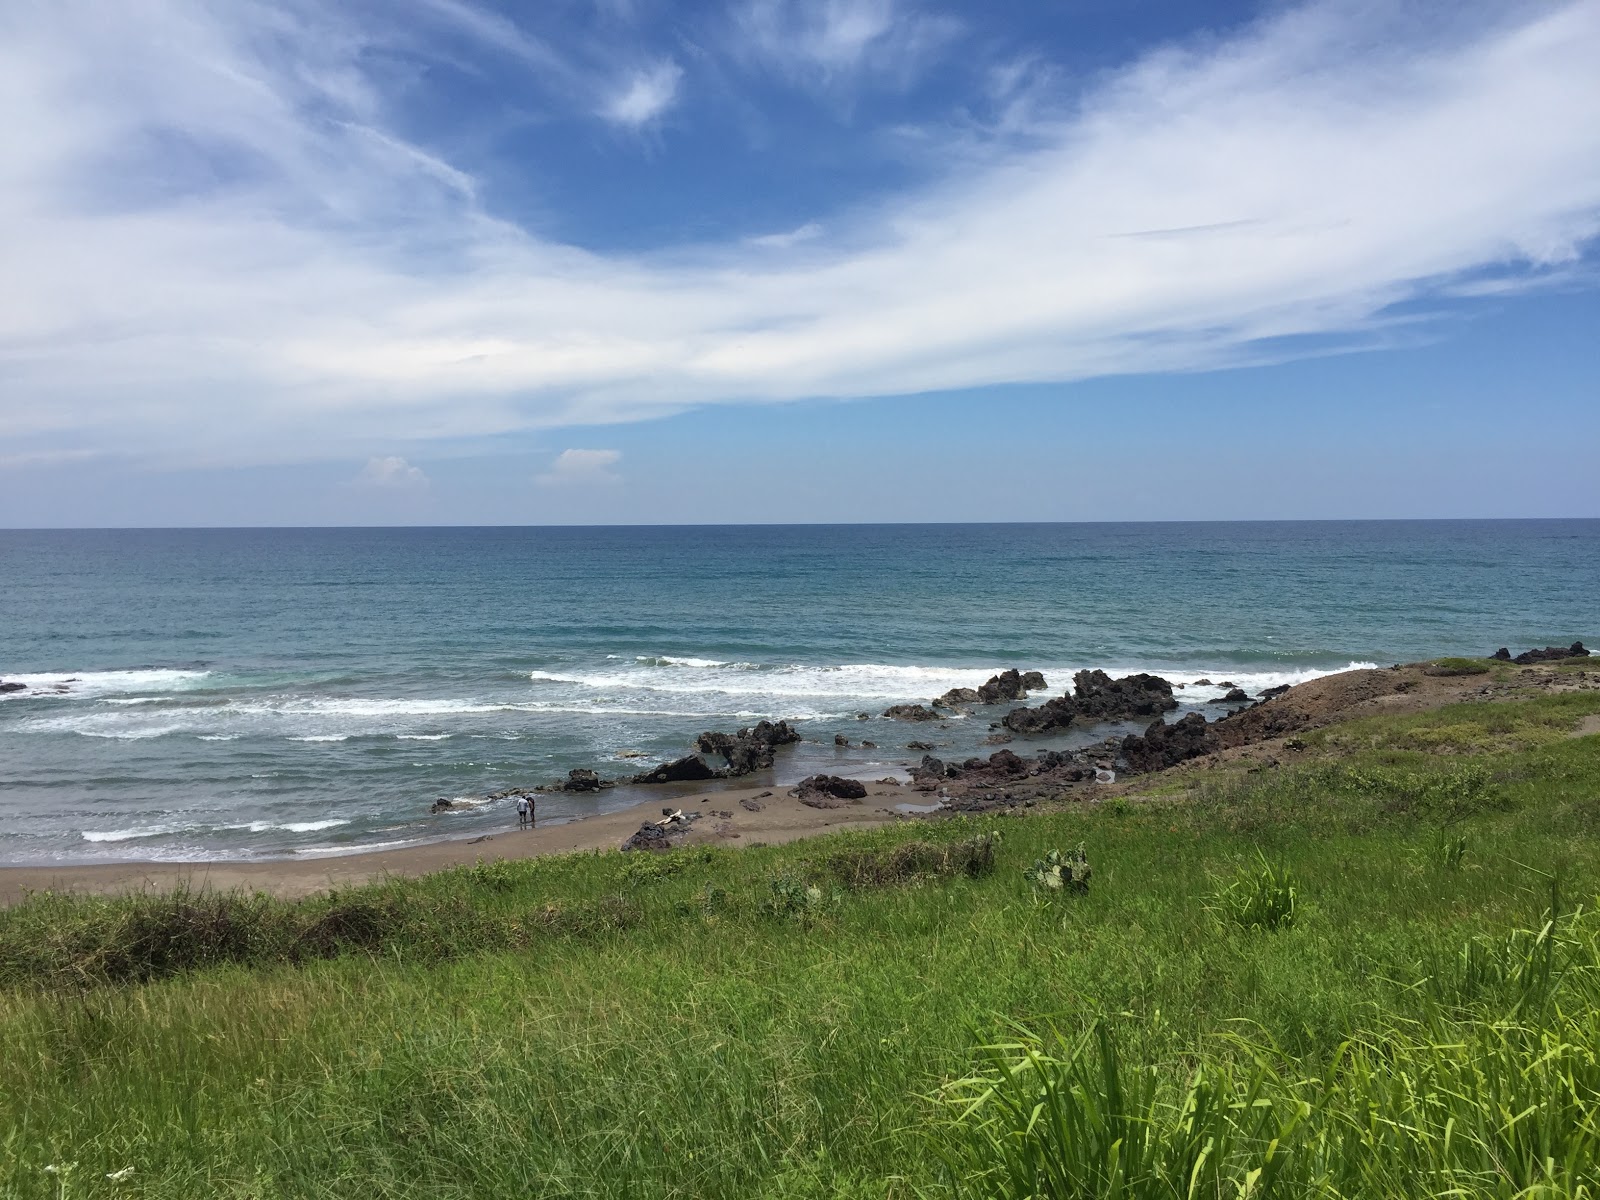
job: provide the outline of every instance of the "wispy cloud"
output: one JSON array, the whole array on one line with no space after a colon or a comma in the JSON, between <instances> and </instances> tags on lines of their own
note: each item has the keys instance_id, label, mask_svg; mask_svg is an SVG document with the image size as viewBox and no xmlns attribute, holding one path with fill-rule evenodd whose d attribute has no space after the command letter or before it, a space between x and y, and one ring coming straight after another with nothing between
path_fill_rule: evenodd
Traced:
<instances>
[{"instance_id":1,"label":"wispy cloud","mask_svg":"<svg viewBox=\"0 0 1600 1200\"><path fill-rule=\"evenodd\" d=\"M622 457L619 451L612 449L586 449L568 448L558 455L547 472L536 476L536 482L546 486L610 485L620 482L620 477L613 469Z\"/></svg>"},{"instance_id":2,"label":"wispy cloud","mask_svg":"<svg viewBox=\"0 0 1600 1200\"><path fill-rule=\"evenodd\" d=\"M633 72L627 78L621 89L602 107L602 113L609 121L636 129L655 120L671 106L677 95L682 72L675 62L664 61Z\"/></svg>"},{"instance_id":3,"label":"wispy cloud","mask_svg":"<svg viewBox=\"0 0 1600 1200\"><path fill-rule=\"evenodd\" d=\"M771 67L795 82L831 87L863 75L862 83L905 87L956 38L962 26L951 17L920 11L904 0L744 0L733 9L735 37L744 54Z\"/></svg>"},{"instance_id":4,"label":"wispy cloud","mask_svg":"<svg viewBox=\"0 0 1600 1200\"><path fill-rule=\"evenodd\" d=\"M1026 143L968 147L943 179L871 204L794 243L733 241L667 257L595 254L546 240L485 210L469 173L398 132L366 44L330 7L62 3L11 5L0 19L0 106L9 116L0 162L0 434L9 455L109 451L160 460L261 461L362 456L378 434L390 446L645 418L699 404L868 395L1217 366L1299 337L1361 335L1393 304L1459 292L1474 278L1519 288L1573 262L1600 226L1600 4L1590 0L1486 10L1458 6L1438 29L1380 17L1381 7L1336 3L1285 13L1230 40L1154 53L1079 97L1070 117L1035 121ZM875 45L870 6L815 44L819 65Z\"/></svg>"},{"instance_id":5,"label":"wispy cloud","mask_svg":"<svg viewBox=\"0 0 1600 1200\"><path fill-rule=\"evenodd\" d=\"M421 469L409 463L405 458L396 456L370 458L354 480L358 486L395 490L414 490L429 486L429 479Z\"/></svg>"}]
</instances>

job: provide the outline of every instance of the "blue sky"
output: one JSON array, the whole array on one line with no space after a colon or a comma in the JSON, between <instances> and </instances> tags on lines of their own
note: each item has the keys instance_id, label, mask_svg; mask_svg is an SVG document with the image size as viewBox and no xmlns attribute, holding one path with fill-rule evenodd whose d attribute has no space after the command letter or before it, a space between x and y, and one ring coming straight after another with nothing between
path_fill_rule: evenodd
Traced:
<instances>
[{"instance_id":1,"label":"blue sky","mask_svg":"<svg viewBox=\"0 0 1600 1200\"><path fill-rule=\"evenodd\" d=\"M18 0L0 13L0 493L0 525L491 523L1600 515L1600 272L1600 1L1201 3L1160 0L944 5L903 0L545 0L352 0L348 3Z\"/></svg>"}]
</instances>

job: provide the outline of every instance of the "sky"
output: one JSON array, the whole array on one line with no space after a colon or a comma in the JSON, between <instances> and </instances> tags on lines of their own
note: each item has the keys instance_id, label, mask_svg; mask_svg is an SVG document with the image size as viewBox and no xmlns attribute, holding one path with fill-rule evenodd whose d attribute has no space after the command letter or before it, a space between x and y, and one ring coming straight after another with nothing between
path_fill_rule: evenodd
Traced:
<instances>
[{"instance_id":1,"label":"sky","mask_svg":"<svg viewBox=\"0 0 1600 1200\"><path fill-rule=\"evenodd\" d=\"M0 527L1600 516L1600 0L994 0L985 6L916 0L252 0L7 0L0 13Z\"/></svg>"}]
</instances>

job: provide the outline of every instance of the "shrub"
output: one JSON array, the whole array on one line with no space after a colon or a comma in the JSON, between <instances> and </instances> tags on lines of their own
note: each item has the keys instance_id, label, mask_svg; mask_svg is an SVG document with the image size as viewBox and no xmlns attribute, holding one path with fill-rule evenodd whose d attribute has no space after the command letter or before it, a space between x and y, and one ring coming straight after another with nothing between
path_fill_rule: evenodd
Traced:
<instances>
[{"instance_id":1,"label":"shrub","mask_svg":"<svg viewBox=\"0 0 1600 1200\"><path fill-rule=\"evenodd\" d=\"M1092 870L1088 862L1084 847L1081 842L1077 848L1064 854L1058 849L1052 849L1024 871L1025 877L1037 892L1048 895L1054 893L1084 895L1088 893Z\"/></svg>"}]
</instances>

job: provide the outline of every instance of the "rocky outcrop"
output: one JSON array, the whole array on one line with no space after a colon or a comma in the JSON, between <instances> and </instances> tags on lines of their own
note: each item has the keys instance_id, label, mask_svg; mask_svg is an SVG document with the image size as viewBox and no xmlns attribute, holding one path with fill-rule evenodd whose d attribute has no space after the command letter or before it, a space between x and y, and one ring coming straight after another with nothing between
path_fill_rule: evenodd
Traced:
<instances>
[{"instance_id":1,"label":"rocky outcrop","mask_svg":"<svg viewBox=\"0 0 1600 1200\"><path fill-rule=\"evenodd\" d=\"M1035 734L1065 728L1073 723L1121 720L1156 715L1177 707L1171 683L1157 676L1141 673L1114 680L1101 670L1084 670L1075 673L1073 695L1054 698L1035 708L1014 709L1002 719L1005 727L1017 733Z\"/></svg>"},{"instance_id":2,"label":"rocky outcrop","mask_svg":"<svg viewBox=\"0 0 1600 1200\"><path fill-rule=\"evenodd\" d=\"M980 703L981 699L978 691L971 688L957 687L951 689L933 701L934 705L939 707L954 708L964 704L973 704Z\"/></svg>"},{"instance_id":3,"label":"rocky outcrop","mask_svg":"<svg viewBox=\"0 0 1600 1200\"><path fill-rule=\"evenodd\" d=\"M779 747L800 742L801 736L785 721L772 722L764 720L753 727L741 728L733 735L709 730L698 735L695 745L700 754L720 756L726 764L726 769L717 773L719 777L738 777L774 765L775 750Z\"/></svg>"},{"instance_id":4,"label":"rocky outcrop","mask_svg":"<svg viewBox=\"0 0 1600 1200\"><path fill-rule=\"evenodd\" d=\"M1214 698L1208 703L1219 704L1249 703L1251 699L1247 693L1242 689L1235 687L1223 696Z\"/></svg>"},{"instance_id":5,"label":"rocky outcrop","mask_svg":"<svg viewBox=\"0 0 1600 1200\"><path fill-rule=\"evenodd\" d=\"M568 778L561 784L561 790L567 792L584 793L597 791L615 786L615 781L601 778L596 771L580 768L569 771Z\"/></svg>"},{"instance_id":6,"label":"rocky outcrop","mask_svg":"<svg viewBox=\"0 0 1600 1200\"><path fill-rule=\"evenodd\" d=\"M1494 659L1507 662L1511 661L1511 657L1508 647L1500 647L1490 657Z\"/></svg>"},{"instance_id":7,"label":"rocky outcrop","mask_svg":"<svg viewBox=\"0 0 1600 1200\"><path fill-rule=\"evenodd\" d=\"M674 782L700 781L724 777L722 773L710 766L699 755L691 754L673 761L661 764L649 771L633 776L628 782L635 784L654 784Z\"/></svg>"},{"instance_id":8,"label":"rocky outcrop","mask_svg":"<svg viewBox=\"0 0 1600 1200\"><path fill-rule=\"evenodd\" d=\"M1552 661L1580 657L1589 657L1590 651L1578 640L1566 648L1548 646L1542 649L1535 648L1513 657L1511 661L1521 666L1544 661Z\"/></svg>"},{"instance_id":9,"label":"rocky outcrop","mask_svg":"<svg viewBox=\"0 0 1600 1200\"><path fill-rule=\"evenodd\" d=\"M1046 750L1033 759L1026 759L1009 750L1000 750L986 758L972 757L961 763L947 763L933 755L925 755L920 764L910 770L914 784L926 790L947 782L959 783L963 787L981 787L1004 786L1028 782L1050 787L1092 779L1096 770L1071 753Z\"/></svg>"},{"instance_id":10,"label":"rocky outcrop","mask_svg":"<svg viewBox=\"0 0 1600 1200\"><path fill-rule=\"evenodd\" d=\"M845 803L858 802L867 796L867 788L859 781L837 776L819 774L805 779L791 792L802 804L815 808L826 809L842 807Z\"/></svg>"},{"instance_id":11,"label":"rocky outcrop","mask_svg":"<svg viewBox=\"0 0 1600 1200\"><path fill-rule=\"evenodd\" d=\"M1169 681L1151 674L1139 673L1113 680L1102 670L1083 670L1074 675L1074 701L1081 720L1109 721L1156 715L1179 707Z\"/></svg>"},{"instance_id":12,"label":"rocky outcrop","mask_svg":"<svg viewBox=\"0 0 1600 1200\"><path fill-rule=\"evenodd\" d=\"M1258 697L1264 700L1273 698L1286 693L1290 690L1291 685L1285 684L1267 688L1258 693Z\"/></svg>"},{"instance_id":13,"label":"rocky outcrop","mask_svg":"<svg viewBox=\"0 0 1600 1200\"><path fill-rule=\"evenodd\" d=\"M1187 760L1217 751L1221 745L1216 733L1200 713L1191 713L1171 725L1157 719L1148 727L1143 735L1130 735L1122 742L1121 753L1130 771L1143 773L1162 770Z\"/></svg>"},{"instance_id":14,"label":"rocky outcrop","mask_svg":"<svg viewBox=\"0 0 1600 1200\"><path fill-rule=\"evenodd\" d=\"M26 685L19 682L0 682L0 694L12 693L20 691L26 690Z\"/></svg>"},{"instance_id":15,"label":"rocky outcrop","mask_svg":"<svg viewBox=\"0 0 1600 1200\"><path fill-rule=\"evenodd\" d=\"M1002 719L1003 726L1015 733L1026 734L1037 734L1065 728L1077 719L1078 709L1071 697L1063 696L1054 698L1035 708L1019 708L1011 710Z\"/></svg>"},{"instance_id":16,"label":"rocky outcrop","mask_svg":"<svg viewBox=\"0 0 1600 1200\"><path fill-rule=\"evenodd\" d=\"M941 714L930 709L921 704L902 704L892 706L884 711L883 716L890 719L913 721L927 721L944 719Z\"/></svg>"},{"instance_id":17,"label":"rocky outcrop","mask_svg":"<svg viewBox=\"0 0 1600 1200\"><path fill-rule=\"evenodd\" d=\"M1013 668L995 675L977 689L978 701L985 704L993 704L1024 699L1030 690L1043 690L1047 685L1041 672L1031 671L1024 674Z\"/></svg>"}]
</instances>

